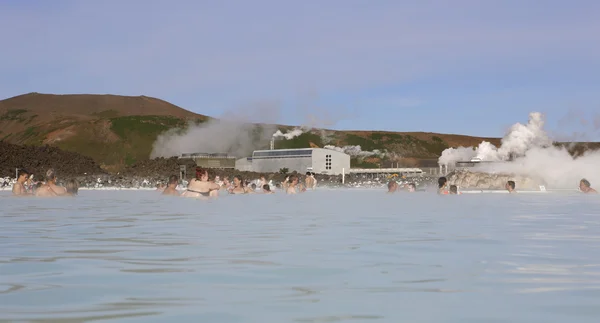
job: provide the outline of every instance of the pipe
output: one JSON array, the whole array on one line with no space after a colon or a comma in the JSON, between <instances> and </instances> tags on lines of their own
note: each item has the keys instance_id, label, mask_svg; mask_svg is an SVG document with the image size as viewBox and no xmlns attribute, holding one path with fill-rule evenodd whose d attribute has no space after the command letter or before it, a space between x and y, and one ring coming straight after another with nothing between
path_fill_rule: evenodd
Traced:
<instances>
[{"instance_id":1,"label":"pipe","mask_svg":"<svg viewBox=\"0 0 600 323\"><path fill-rule=\"evenodd\" d=\"M346 183L345 182L345 168L342 168L342 184Z\"/></svg>"}]
</instances>

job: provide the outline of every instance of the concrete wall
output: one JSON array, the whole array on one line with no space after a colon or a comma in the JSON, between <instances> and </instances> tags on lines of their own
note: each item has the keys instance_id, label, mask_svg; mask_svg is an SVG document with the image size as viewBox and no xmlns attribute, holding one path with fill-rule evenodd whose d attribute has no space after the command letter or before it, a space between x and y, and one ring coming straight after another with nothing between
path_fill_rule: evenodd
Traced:
<instances>
[{"instance_id":1,"label":"concrete wall","mask_svg":"<svg viewBox=\"0 0 600 323\"><path fill-rule=\"evenodd\" d=\"M245 158L237 159L235 162L235 169L241 171L246 171L250 172L253 171L253 165L251 159L246 157Z\"/></svg>"},{"instance_id":2,"label":"concrete wall","mask_svg":"<svg viewBox=\"0 0 600 323\"><path fill-rule=\"evenodd\" d=\"M249 168L256 172L279 172L281 168L286 168L291 172L295 171L302 174L310 171L321 174L326 174L337 175L342 173L342 168L348 172L350 168L350 156L346 154L332 150L317 148L312 149L295 149L283 150L261 151L255 151L251 163L249 167L250 162L246 161L246 158L236 161L236 169ZM296 154L287 154L287 150ZM273 154L273 156L263 156L266 154Z\"/></svg>"},{"instance_id":3,"label":"concrete wall","mask_svg":"<svg viewBox=\"0 0 600 323\"><path fill-rule=\"evenodd\" d=\"M313 172L321 174L338 175L342 174L342 169L345 169L345 172L348 173L350 169L350 156L344 153L332 150L326 149L313 149L312 162ZM330 163L330 167L328 170L327 163Z\"/></svg>"},{"instance_id":4,"label":"concrete wall","mask_svg":"<svg viewBox=\"0 0 600 323\"><path fill-rule=\"evenodd\" d=\"M310 156L302 157L272 158L267 158L263 159L257 158L253 158L252 163L252 167L255 172L279 172L281 168L288 168L289 172L295 171L301 173L307 172L307 169L312 166L312 159Z\"/></svg>"}]
</instances>

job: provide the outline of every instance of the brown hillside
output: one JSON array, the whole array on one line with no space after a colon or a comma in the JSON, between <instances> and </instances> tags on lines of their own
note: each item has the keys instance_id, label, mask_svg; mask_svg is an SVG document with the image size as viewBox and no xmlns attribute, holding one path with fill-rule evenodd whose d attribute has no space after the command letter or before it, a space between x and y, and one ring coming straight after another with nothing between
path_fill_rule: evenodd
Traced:
<instances>
[{"instance_id":1,"label":"brown hillside","mask_svg":"<svg viewBox=\"0 0 600 323\"><path fill-rule=\"evenodd\" d=\"M0 101L0 114L4 114L9 110L26 110L31 113L36 114L41 118L51 117L99 117L138 116L156 115L161 116L169 116L186 119L193 119L197 118L204 119L208 117L194 113L159 99L143 96L127 96L80 94L57 95L51 94L29 93Z\"/></svg>"}]
</instances>

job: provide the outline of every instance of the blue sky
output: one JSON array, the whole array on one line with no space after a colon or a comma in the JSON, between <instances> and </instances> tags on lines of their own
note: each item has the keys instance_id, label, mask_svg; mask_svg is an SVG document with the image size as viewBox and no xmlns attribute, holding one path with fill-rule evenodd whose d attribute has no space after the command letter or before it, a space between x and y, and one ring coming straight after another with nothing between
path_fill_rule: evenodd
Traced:
<instances>
[{"instance_id":1,"label":"blue sky","mask_svg":"<svg viewBox=\"0 0 600 323\"><path fill-rule=\"evenodd\" d=\"M30 92L53 93L104 93L158 97L193 111L217 117L229 111L252 109L261 104L275 104L281 107L279 114L267 119L288 124L308 124L339 129L369 129L401 131L426 131L500 137L509 125L526 121L530 110L546 113L549 130L557 136L600 140L600 1L461 0L377 1L332 0L324 1L186 1L119 0L85 1L0 0L0 99Z\"/></svg>"}]
</instances>

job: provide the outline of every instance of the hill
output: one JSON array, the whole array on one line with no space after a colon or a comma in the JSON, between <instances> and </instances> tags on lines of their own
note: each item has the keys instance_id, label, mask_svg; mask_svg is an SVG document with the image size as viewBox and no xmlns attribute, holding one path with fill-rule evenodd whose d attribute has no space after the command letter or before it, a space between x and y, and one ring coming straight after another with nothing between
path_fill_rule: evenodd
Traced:
<instances>
[{"instance_id":1,"label":"hill","mask_svg":"<svg viewBox=\"0 0 600 323\"><path fill-rule=\"evenodd\" d=\"M148 158L152 144L158 134L172 128L185 126L190 122L199 124L210 119L206 116L194 113L158 99L142 96L137 97L108 95L58 95L31 93L0 101L0 139L9 143L39 146L50 145L91 157L106 168L122 165L131 164L137 160Z\"/></svg>"},{"instance_id":2,"label":"hill","mask_svg":"<svg viewBox=\"0 0 600 323\"><path fill-rule=\"evenodd\" d=\"M60 95L29 93L0 101L0 140L14 144L38 146L49 145L90 157L104 169L111 171L115 171L149 158L153 144L159 134L171 129L181 129L193 125L201 125L212 119L207 116L194 113L159 99L143 96L89 95ZM473 146L485 140L499 146L500 138L485 138L460 135L419 132L345 131L319 129L306 132L289 140L277 140L276 148L285 148L322 147L326 145L342 146L360 146L363 151L384 150L390 152L383 160L375 155L359 160L353 160L353 165L360 167L376 167L397 164L409 166L422 164L424 159L434 165L441 152L448 147ZM277 128L284 132L294 129L290 126L261 125L256 123L252 129L256 130ZM263 138L258 142L253 142L256 149L269 147L268 139Z\"/></svg>"}]
</instances>

